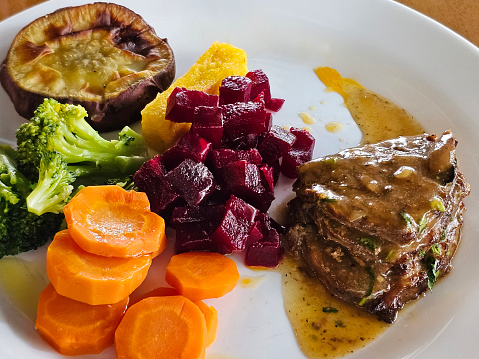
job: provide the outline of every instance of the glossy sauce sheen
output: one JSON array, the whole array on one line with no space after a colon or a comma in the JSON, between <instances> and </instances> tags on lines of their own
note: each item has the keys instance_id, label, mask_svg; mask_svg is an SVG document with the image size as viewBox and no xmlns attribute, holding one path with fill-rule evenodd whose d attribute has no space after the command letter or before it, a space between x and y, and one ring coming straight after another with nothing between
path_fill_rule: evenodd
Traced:
<instances>
[{"instance_id":1,"label":"glossy sauce sheen","mask_svg":"<svg viewBox=\"0 0 479 359\"><path fill-rule=\"evenodd\" d=\"M322 284L304 275L294 260L286 258L278 269L282 274L282 291L285 309L288 317L293 327L299 345L306 356L311 359L320 358L336 358L345 356L365 346L387 329L388 325L360 309L345 303L331 296L325 289ZM410 115L403 109L381 96L365 88L354 80L341 77L336 70L322 67L314 70L316 74L329 90L337 92L344 98L345 104L362 133L361 145L378 142L400 136L417 135L424 133L424 128Z\"/></svg>"}]
</instances>

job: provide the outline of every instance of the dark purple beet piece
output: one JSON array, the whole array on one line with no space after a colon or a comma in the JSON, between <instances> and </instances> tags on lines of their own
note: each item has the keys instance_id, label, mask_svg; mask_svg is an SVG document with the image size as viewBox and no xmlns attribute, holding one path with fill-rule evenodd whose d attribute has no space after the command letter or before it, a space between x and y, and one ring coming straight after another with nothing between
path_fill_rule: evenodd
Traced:
<instances>
[{"instance_id":1,"label":"dark purple beet piece","mask_svg":"<svg viewBox=\"0 0 479 359\"><path fill-rule=\"evenodd\" d=\"M258 147L257 147L263 158L266 163L272 163L276 160L281 157L290 150L292 146L296 139L296 136L289 131L280 126L274 125L268 132L261 135L259 139Z\"/></svg>"},{"instance_id":2,"label":"dark purple beet piece","mask_svg":"<svg viewBox=\"0 0 479 359\"><path fill-rule=\"evenodd\" d=\"M219 98L217 95L211 95L202 91L190 90L176 87L172 92L168 98L167 103L167 107L165 113L165 118L173 122L187 122L192 123L194 119L194 111L196 106L218 106Z\"/></svg>"},{"instance_id":3,"label":"dark purple beet piece","mask_svg":"<svg viewBox=\"0 0 479 359\"><path fill-rule=\"evenodd\" d=\"M231 148L241 150L246 150L257 147L260 134L247 134L247 135L239 137L231 141Z\"/></svg>"},{"instance_id":4,"label":"dark purple beet piece","mask_svg":"<svg viewBox=\"0 0 479 359\"><path fill-rule=\"evenodd\" d=\"M252 227L249 233L246 241L245 246L246 249L250 246L259 241L263 238L262 228L261 227L261 223L257 220Z\"/></svg>"},{"instance_id":5,"label":"dark purple beet piece","mask_svg":"<svg viewBox=\"0 0 479 359\"><path fill-rule=\"evenodd\" d=\"M245 249L245 245L249 232L254 224L256 215L258 210L241 199L232 195L226 203L226 211L218 228L211 234L211 238L215 241L221 253L239 252Z\"/></svg>"},{"instance_id":6,"label":"dark purple beet piece","mask_svg":"<svg viewBox=\"0 0 479 359\"><path fill-rule=\"evenodd\" d=\"M210 205L212 206L190 207L176 207L173 211L171 217L171 226L176 229L188 227L189 228L197 228L199 225L206 233L210 233L218 227L225 212L225 205Z\"/></svg>"},{"instance_id":7,"label":"dark purple beet piece","mask_svg":"<svg viewBox=\"0 0 479 359\"><path fill-rule=\"evenodd\" d=\"M308 131L292 127L291 126L290 131L296 138L296 140L294 143L292 147L293 150L300 150L306 152L311 153L311 157L313 152L315 143L315 139Z\"/></svg>"},{"instance_id":8,"label":"dark purple beet piece","mask_svg":"<svg viewBox=\"0 0 479 359\"><path fill-rule=\"evenodd\" d=\"M263 92L265 102L269 101L271 98L270 86L268 76L260 69L251 71L245 75L252 80L252 85L250 99L254 99Z\"/></svg>"},{"instance_id":9,"label":"dark purple beet piece","mask_svg":"<svg viewBox=\"0 0 479 359\"><path fill-rule=\"evenodd\" d=\"M197 206L209 195L216 190L216 184L213 175L203 163L194 161L190 159L186 159L175 168L166 174L167 179L175 189L178 194L187 202L189 206Z\"/></svg>"},{"instance_id":10,"label":"dark purple beet piece","mask_svg":"<svg viewBox=\"0 0 479 359\"><path fill-rule=\"evenodd\" d=\"M249 101L252 84L253 83L251 79L247 77L241 76L229 76L222 80L222 83L219 89L219 97L220 105L226 104L230 104L238 102L245 102Z\"/></svg>"},{"instance_id":11,"label":"dark purple beet piece","mask_svg":"<svg viewBox=\"0 0 479 359\"><path fill-rule=\"evenodd\" d=\"M215 171L224 167L233 162L244 160L250 163L259 165L262 164L263 160L258 150L254 148L247 150L238 150L222 148L223 149L213 150L211 153L209 161L211 164L211 166Z\"/></svg>"},{"instance_id":12,"label":"dark purple beet piece","mask_svg":"<svg viewBox=\"0 0 479 359\"><path fill-rule=\"evenodd\" d=\"M233 162L224 167L221 171L222 188L228 194L234 195L243 199L261 211L264 212L268 210L274 198L274 193L265 179L262 171L256 165L243 160Z\"/></svg>"},{"instance_id":13,"label":"dark purple beet piece","mask_svg":"<svg viewBox=\"0 0 479 359\"><path fill-rule=\"evenodd\" d=\"M167 151L162 154L162 161L167 170L171 170L174 168L186 159L190 159L196 162L204 162L206 159L212 147L211 143L191 131L189 131L180 138L177 144Z\"/></svg>"},{"instance_id":14,"label":"dark purple beet piece","mask_svg":"<svg viewBox=\"0 0 479 359\"><path fill-rule=\"evenodd\" d=\"M139 190L146 193L150 202L150 207L152 211L160 215L165 216L168 208L178 202L179 198L179 194L175 190L168 181L165 176L166 171L161 163L161 156L155 156L154 158L144 163L140 169L133 175L133 181Z\"/></svg>"},{"instance_id":15,"label":"dark purple beet piece","mask_svg":"<svg viewBox=\"0 0 479 359\"><path fill-rule=\"evenodd\" d=\"M275 184L274 175L274 168L266 164L262 164L259 168L262 173L261 174L262 179L265 184L266 184L265 187L269 188L269 189L273 194L274 190L274 182Z\"/></svg>"},{"instance_id":16,"label":"dark purple beet piece","mask_svg":"<svg viewBox=\"0 0 479 359\"><path fill-rule=\"evenodd\" d=\"M249 266L257 266L273 268L279 264L284 252L280 242L280 237L276 229L272 226L270 217L263 213L258 213L255 224L253 228L260 229L262 236L262 238L248 246L246 250L245 264Z\"/></svg>"},{"instance_id":17,"label":"dark purple beet piece","mask_svg":"<svg viewBox=\"0 0 479 359\"><path fill-rule=\"evenodd\" d=\"M255 100L262 92L264 97L265 107L269 110L276 112L280 110L284 103L284 99L274 98L271 97L271 93L269 80L266 74L260 69L246 73L246 77L251 79L253 83L252 85L250 99Z\"/></svg>"},{"instance_id":18,"label":"dark purple beet piece","mask_svg":"<svg viewBox=\"0 0 479 359\"><path fill-rule=\"evenodd\" d=\"M244 103L239 103L223 105L223 122L224 130L229 139L233 140L239 137L254 133L258 134L269 131L271 127L271 114L265 111L263 104L251 101Z\"/></svg>"},{"instance_id":19,"label":"dark purple beet piece","mask_svg":"<svg viewBox=\"0 0 479 359\"><path fill-rule=\"evenodd\" d=\"M205 127L212 126L223 126L222 113L222 108L217 106L197 106L194 111L194 115L193 126L201 126Z\"/></svg>"},{"instance_id":20,"label":"dark purple beet piece","mask_svg":"<svg viewBox=\"0 0 479 359\"><path fill-rule=\"evenodd\" d=\"M297 178L297 167L302 164L311 160L312 159L315 141L314 137L307 131L295 128L290 128L290 132L296 136L296 140L293 145L291 149L283 156L281 166L281 171L286 177L291 178Z\"/></svg>"},{"instance_id":21,"label":"dark purple beet piece","mask_svg":"<svg viewBox=\"0 0 479 359\"><path fill-rule=\"evenodd\" d=\"M221 148L223 138L222 109L221 107L203 106L196 106L194 114L194 120L191 128L191 132L198 134L198 135L211 143L213 148Z\"/></svg>"},{"instance_id":22,"label":"dark purple beet piece","mask_svg":"<svg viewBox=\"0 0 479 359\"><path fill-rule=\"evenodd\" d=\"M219 251L215 242L206 231L202 230L201 226L196 226L196 228L188 227L180 228L176 230L175 251L177 254L192 251L210 251L217 252Z\"/></svg>"}]
</instances>

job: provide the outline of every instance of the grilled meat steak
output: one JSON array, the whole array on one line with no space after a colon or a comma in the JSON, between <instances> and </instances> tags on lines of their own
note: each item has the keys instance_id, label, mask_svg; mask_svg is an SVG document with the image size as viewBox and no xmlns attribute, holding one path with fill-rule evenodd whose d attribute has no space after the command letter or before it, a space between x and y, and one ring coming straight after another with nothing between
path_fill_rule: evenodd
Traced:
<instances>
[{"instance_id":1,"label":"grilled meat steak","mask_svg":"<svg viewBox=\"0 0 479 359\"><path fill-rule=\"evenodd\" d=\"M285 237L285 247L297 259L301 259L305 271L322 282L332 294L346 301L359 306L372 313L385 322L392 323L405 303L416 298L434 284L437 278L451 270L451 260L459 244L465 208L463 201L471 189L458 169L455 155L456 141L449 131L440 136L426 135L399 138L347 150L306 163L299 168L299 176L293 187L297 196L288 204L290 213L287 233Z\"/></svg>"}]
</instances>

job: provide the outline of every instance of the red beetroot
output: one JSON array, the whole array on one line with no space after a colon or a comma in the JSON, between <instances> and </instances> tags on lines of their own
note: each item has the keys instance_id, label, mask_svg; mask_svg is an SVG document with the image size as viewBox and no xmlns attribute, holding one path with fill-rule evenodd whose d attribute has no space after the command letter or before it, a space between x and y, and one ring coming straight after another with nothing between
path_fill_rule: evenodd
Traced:
<instances>
[{"instance_id":1,"label":"red beetroot","mask_svg":"<svg viewBox=\"0 0 479 359\"><path fill-rule=\"evenodd\" d=\"M225 205L209 205L211 206L193 207L176 207L173 211L171 217L171 224L173 228L196 228L200 225L206 233L210 233L218 227L225 212Z\"/></svg>"},{"instance_id":2,"label":"red beetroot","mask_svg":"<svg viewBox=\"0 0 479 359\"><path fill-rule=\"evenodd\" d=\"M218 248L215 241L211 237L208 233L201 228L201 226L196 226L196 228L190 227L184 227L176 229L175 250L176 253L180 253L192 251L206 251L219 252Z\"/></svg>"},{"instance_id":3,"label":"red beetroot","mask_svg":"<svg viewBox=\"0 0 479 359\"><path fill-rule=\"evenodd\" d=\"M253 83L252 85L250 99L255 99L263 93L265 105L267 109L276 112L280 110L284 103L284 99L272 98L271 96L270 85L269 80L266 74L260 69L246 73L246 77L251 79Z\"/></svg>"},{"instance_id":4,"label":"red beetroot","mask_svg":"<svg viewBox=\"0 0 479 359\"><path fill-rule=\"evenodd\" d=\"M251 229L254 224L256 215L258 210L241 199L232 195L226 203L226 207L225 214L222 219L221 223L215 231L211 234L211 238L217 243L219 252L224 253L239 252L245 249L245 244Z\"/></svg>"},{"instance_id":5,"label":"red beetroot","mask_svg":"<svg viewBox=\"0 0 479 359\"><path fill-rule=\"evenodd\" d=\"M264 176L263 172L259 169L257 165L241 160L229 164L221 170L221 182L223 190L230 195L234 195L243 199L261 211L264 212L268 210L274 198L274 194Z\"/></svg>"},{"instance_id":6,"label":"red beetroot","mask_svg":"<svg viewBox=\"0 0 479 359\"><path fill-rule=\"evenodd\" d=\"M280 126L274 125L269 131L261 135L259 139L258 150L261 154L263 158L266 163L271 164L278 159L288 152L291 148L296 140L296 136L294 134Z\"/></svg>"},{"instance_id":7,"label":"red beetroot","mask_svg":"<svg viewBox=\"0 0 479 359\"><path fill-rule=\"evenodd\" d=\"M251 235L255 236L255 239L260 238L257 240L252 242L246 249L245 264L249 266L257 266L273 268L278 265L283 255L283 250L281 246L280 239L278 232L271 224L271 218L263 213L259 213L256 218L255 226L253 227L256 231L261 233L261 239L259 234L251 231Z\"/></svg>"},{"instance_id":8,"label":"red beetroot","mask_svg":"<svg viewBox=\"0 0 479 359\"><path fill-rule=\"evenodd\" d=\"M290 132L296 136L296 140L290 150L283 156L281 166L281 173L289 178L297 178L297 167L302 164L311 160L313 155L313 152L315 141L314 137L307 131L295 128L290 128Z\"/></svg>"},{"instance_id":9,"label":"red beetroot","mask_svg":"<svg viewBox=\"0 0 479 359\"><path fill-rule=\"evenodd\" d=\"M260 165L263 161L263 160L258 150L253 148L248 150L238 150L230 149L222 148L224 149L212 150L209 161L211 167L215 172L219 169L223 168L229 164L240 160L244 160L250 163Z\"/></svg>"},{"instance_id":10,"label":"red beetroot","mask_svg":"<svg viewBox=\"0 0 479 359\"><path fill-rule=\"evenodd\" d=\"M230 76L223 79L222 83L219 89L219 97L220 105L226 104L230 104L238 102L245 102L249 101L250 97L251 89L253 81L247 77L241 76Z\"/></svg>"},{"instance_id":11,"label":"red beetroot","mask_svg":"<svg viewBox=\"0 0 479 359\"><path fill-rule=\"evenodd\" d=\"M162 162L167 170L173 169L186 159L190 159L196 162L204 162L206 159L212 147L211 143L206 140L195 133L194 134L191 130L181 137L177 144L167 151L162 156Z\"/></svg>"},{"instance_id":12,"label":"red beetroot","mask_svg":"<svg viewBox=\"0 0 479 359\"><path fill-rule=\"evenodd\" d=\"M161 156L156 156L143 164L141 168L137 171L133 177L133 181L140 191L145 192L149 198L151 210L156 213L165 217L168 217L167 213L169 209L179 202L180 196L167 180L165 176L166 172L161 162Z\"/></svg>"},{"instance_id":13,"label":"red beetroot","mask_svg":"<svg viewBox=\"0 0 479 359\"><path fill-rule=\"evenodd\" d=\"M233 140L239 137L254 133L258 134L269 131L271 127L271 114L266 112L262 103L249 101L251 102L236 103L224 105L222 106L223 110L223 122L224 130L229 139Z\"/></svg>"},{"instance_id":14,"label":"red beetroot","mask_svg":"<svg viewBox=\"0 0 479 359\"><path fill-rule=\"evenodd\" d=\"M173 122L187 122L192 123L194 119L194 111L196 106L218 106L219 98L217 95L211 95L202 91L190 90L177 87L172 92L168 98L167 102L167 106L165 114L165 118Z\"/></svg>"},{"instance_id":15,"label":"red beetroot","mask_svg":"<svg viewBox=\"0 0 479 359\"><path fill-rule=\"evenodd\" d=\"M216 182L213 175L203 163L194 161L190 159L186 159L171 171L166 174L166 178L175 189L178 194L187 202L189 206L197 206L214 191L216 190Z\"/></svg>"}]
</instances>

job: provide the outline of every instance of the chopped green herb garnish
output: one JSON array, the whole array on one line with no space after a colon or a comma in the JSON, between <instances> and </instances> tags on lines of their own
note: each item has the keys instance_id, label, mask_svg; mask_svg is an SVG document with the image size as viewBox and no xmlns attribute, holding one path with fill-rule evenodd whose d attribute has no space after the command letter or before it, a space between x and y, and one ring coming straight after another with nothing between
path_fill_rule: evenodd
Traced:
<instances>
[{"instance_id":1,"label":"chopped green herb garnish","mask_svg":"<svg viewBox=\"0 0 479 359\"><path fill-rule=\"evenodd\" d=\"M427 222L426 215L423 215L423 216L419 222L418 225L419 226L418 229L418 233L421 233L424 229L426 226Z\"/></svg>"},{"instance_id":2,"label":"chopped green herb garnish","mask_svg":"<svg viewBox=\"0 0 479 359\"><path fill-rule=\"evenodd\" d=\"M439 277L439 270L437 270L437 265L438 261L433 257L435 256L428 256L426 260L427 271L428 279L428 286L431 291L436 282L438 277Z\"/></svg>"},{"instance_id":3,"label":"chopped green herb garnish","mask_svg":"<svg viewBox=\"0 0 479 359\"><path fill-rule=\"evenodd\" d=\"M427 254L426 253L424 250L419 250L418 254L420 258L421 257L422 258L423 257Z\"/></svg>"},{"instance_id":4,"label":"chopped green herb garnish","mask_svg":"<svg viewBox=\"0 0 479 359\"><path fill-rule=\"evenodd\" d=\"M334 157L330 157L330 158L324 160L324 164L325 163L329 165L332 165L336 163L337 162L337 158Z\"/></svg>"},{"instance_id":5,"label":"chopped green herb garnish","mask_svg":"<svg viewBox=\"0 0 479 359\"><path fill-rule=\"evenodd\" d=\"M337 313L338 311L338 309L333 307L323 307L322 311L325 313Z\"/></svg>"},{"instance_id":6,"label":"chopped green herb garnish","mask_svg":"<svg viewBox=\"0 0 479 359\"><path fill-rule=\"evenodd\" d=\"M370 280L370 284L368 289L365 295L361 300L359 303L359 306L363 306L367 301L369 299L368 297L372 294L374 285L375 283L375 276L373 271L371 267L370 268L369 266L365 268L366 271L369 276Z\"/></svg>"},{"instance_id":7,"label":"chopped green herb garnish","mask_svg":"<svg viewBox=\"0 0 479 359\"><path fill-rule=\"evenodd\" d=\"M402 218L406 221L406 225L408 229L411 227L414 221L414 218L413 220L412 216L405 212L403 212L400 214Z\"/></svg>"},{"instance_id":8,"label":"chopped green herb garnish","mask_svg":"<svg viewBox=\"0 0 479 359\"><path fill-rule=\"evenodd\" d=\"M360 242L363 246L372 251L375 252L378 247L378 245L375 240L376 239L365 237L361 238L360 237Z\"/></svg>"},{"instance_id":9,"label":"chopped green herb garnish","mask_svg":"<svg viewBox=\"0 0 479 359\"><path fill-rule=\"evenodd\" d=\"M441 231L440 241L444 241L446 239L447 233L446 228L443 228L442 233Z\"/></svg>"},{"instance_id":10,"label":"chopped green herb garnish","mask_svg":"<svg viewBox=\"0 0 479 359\"><path fill-rule=\"evenodd\" d=\"M445 212L445 207L443 202L441 198L437 197L433 197L429 202L431 209L440 211L441 212Z\"/></svg>"},{"instance_id":11,"label":"chopped green herb garnish","mask_svg":"<svg viewBox=\"0 0 479 359\"><path fill-rule=\"evenodd\" d=\"M434 256L441 255L442 251L441 247L436 243L431 246L431 249L432 253Z\"/></svg>"},{"instance_id":12,"label":"chopped green herb garnish","mask_svg":"<svg viewBox=\"0 0 479 359\"><path fill-rule=\"evenodd\" d=\"M394 252L395 254L394 250L390 250L387 255L385 259L386 262L388 262L392 260L394 256Z\"/></svg>"},{"instance_id":13,"label":"chopped green herb garnish","mask_svg":"<svg viewBox=\"0 0 479 359\"><path fill-rule=\"evenodd\" d=\"M320 202L325 203L332 203L336 201L337 200L333 198L329 198L325 197L326 198L322 198L321 197Z\"/></svg>"}]
</instances>

